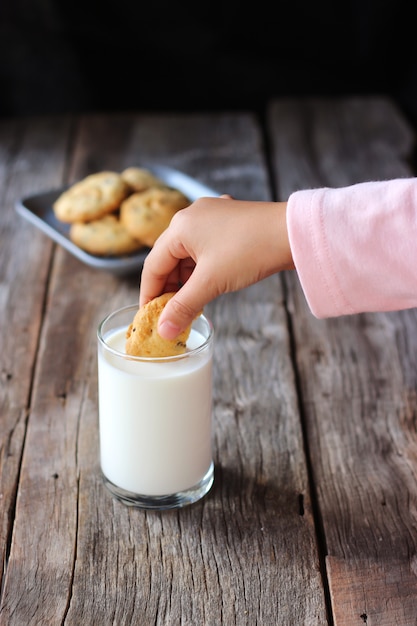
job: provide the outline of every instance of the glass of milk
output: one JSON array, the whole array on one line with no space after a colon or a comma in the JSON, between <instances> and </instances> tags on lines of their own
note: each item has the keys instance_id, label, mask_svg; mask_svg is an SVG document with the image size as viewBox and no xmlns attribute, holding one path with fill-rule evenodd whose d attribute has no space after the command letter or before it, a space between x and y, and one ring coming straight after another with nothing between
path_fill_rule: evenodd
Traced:
<instances>
[{"instance_id":1,"label":"glass of milk","mask_svg":"<svg viewBox=\"0 0 417 626\"><path fill-rule=\"evenodd\" d=\"M100 462L105 484L115 497L126 504L146 509L164 509L177 508L197 501L207 493L213 484L214 468L212 457L212 389L213 329L211 321L202 314L194 320L185 353L179 356L155 358L130 356L125 353L126 331L138 309L137 305L130 305L110 313L98 326L98 344L99 430L100 440Z\"/></svg>"}]
</instances>

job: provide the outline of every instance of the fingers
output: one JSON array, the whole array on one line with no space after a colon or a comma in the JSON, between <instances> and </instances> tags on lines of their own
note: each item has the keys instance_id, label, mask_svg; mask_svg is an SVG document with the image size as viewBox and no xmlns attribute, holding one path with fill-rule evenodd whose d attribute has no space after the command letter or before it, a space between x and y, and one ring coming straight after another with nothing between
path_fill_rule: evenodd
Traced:
<instances>
[{"instance_id":1,"label":"fingers","mask_svg":"<svg viewBox=\"0 0 417 626\"><path fill-rule=\"evenodd\" d=\"M166 339L173 339L183 331L202 310L205 304L215 297L213 285L215 281L210 281L210 285L207 284L207 277L211 276L213 272L212 262L207 269L205 259L199 259L198 269L193 258L194 255L197 260L198 254L193 252L192 247L184 245L182 237L175 237L175 229L168 229L159 238L145 260L142 272L139 306L142 306L165 291L176 291L176 295L167 303L160 317L158 331L161 336Z\"/></svg>"},{"instance_id":2,"label":"fingers","mask_svg":"<svg viewBox=\"0 0 417 626\"><path fill-rule=\"evenodd\" d=\"M195 269L193 273L185 283L169 301L164 308L159 319L158 332L164 339L173 339L192 322L195 317L200 314L207 302L215 298L218 294L211 289L201 277L201 272L200 267Z\"/></svg>"},{"instance_id":3,"label":"fingers","mask_svg":"<svg viewBox=\"0 0 417 626\"><path fill-rule=\"evenodd\" d=\"M188 258L188 253L179 247L177 251L173 252L172 249L171 238L167 230L157 240L145 260L142 271L139 299L139 306L142 306L157 296L166 291L177 291L179 282L183 280L181 276L180 263L183 258Z\"/></svg>"}]
</instances>

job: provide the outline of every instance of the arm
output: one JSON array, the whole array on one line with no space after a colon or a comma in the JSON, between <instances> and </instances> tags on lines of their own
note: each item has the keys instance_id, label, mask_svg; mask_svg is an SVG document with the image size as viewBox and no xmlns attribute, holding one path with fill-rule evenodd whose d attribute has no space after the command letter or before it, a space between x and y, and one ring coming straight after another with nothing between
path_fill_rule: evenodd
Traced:
<instances>
[{"instance_id":1,"label":"arm","mask_svg":"<svg viewBox=\"0 0 417 626\"><path fill-rule=\"evenodd\" d=\"M339 189L320 189L296 192L288 199L287 220L291 248L298 275L309 306L314 315L321 318L368 311L380 311L399 310L417 306L417 179L411 178L387 181L362 183Z\"/></svg>"},{"instance_id":2,"label":"arm","mask_svg":"<svg viewBox=\"0 0 417 626\"><path fill-rule=\"evenodd\" d=\"M310 309L316 317L330 317L369 311L387 311L417 307L417 178L362 183L343 188L296 191L287 202L245 202L224 198L201 198L175 215L169 227L160 237L144 263L140 294L140 306L164 291L176 291L179 283L183 285L165 308L160 319L159 333L168 340L174 338L207 303L222 293L238 290L284 269L296 269Z\"/></svg>"}]
</instances>

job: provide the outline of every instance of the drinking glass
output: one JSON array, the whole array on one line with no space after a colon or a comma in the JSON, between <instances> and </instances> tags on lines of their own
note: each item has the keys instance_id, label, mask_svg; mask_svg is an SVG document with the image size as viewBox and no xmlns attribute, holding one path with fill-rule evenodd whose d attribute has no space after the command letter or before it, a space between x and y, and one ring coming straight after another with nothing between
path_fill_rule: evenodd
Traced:
<instances>
[{"instance_id":1,"label":"drinking glass","mask_svg":"<svg viewBox=\"0 0 417 626\"><path fill-rule=\"evenodd\" d=\"M129 305L111 313L99 324L97 333L98 347L99 427L101 471L107 488L119 500L128 505L146 509L163 509L178 508L197 501L207 494L214 481L214 466L212 456L212 374L214 329L211 322L203 313L193 321L186 352L180 355L159 358L131 356L125 353L126 331L137 311L137 305Z\"/></svg>"}]
</instances>

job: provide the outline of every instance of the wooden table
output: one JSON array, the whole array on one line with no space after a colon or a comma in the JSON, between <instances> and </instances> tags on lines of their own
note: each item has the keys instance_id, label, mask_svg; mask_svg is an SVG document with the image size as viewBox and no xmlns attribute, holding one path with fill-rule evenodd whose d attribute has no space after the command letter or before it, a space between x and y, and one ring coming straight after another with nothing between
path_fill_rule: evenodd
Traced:
<instances>
[{"instance_id":1,"label":"wooden table","mask_svg":"<svg viewBox=\"0 0 417 626\"><path fill-rule=\"evenodd\" d=\"M214 432L215 484L206 499L178 511L147 512L127 507L112 498L103 486L98 463L96 326L108 312L137 300L140 270L124 279L84 265L15 212L17 199L70 182L96 171L150 163L169 165L220 191L242 199L286 199L293 190L314 186L340 186L365 180L412 175L414 134L393 103L382 98L338 100L284 99L271 102L264 123L249 111L184 114L119 113L0 121L0 169L1 445L0 468L2 583L0 622L2 626L59 625L217 626L384 625L417 625L417 311L359 315L319 321L308 310L295 272L281 273L243 291L218 298L205 309L216 329L214 376Z\"/></svg>"}]
</instances>

